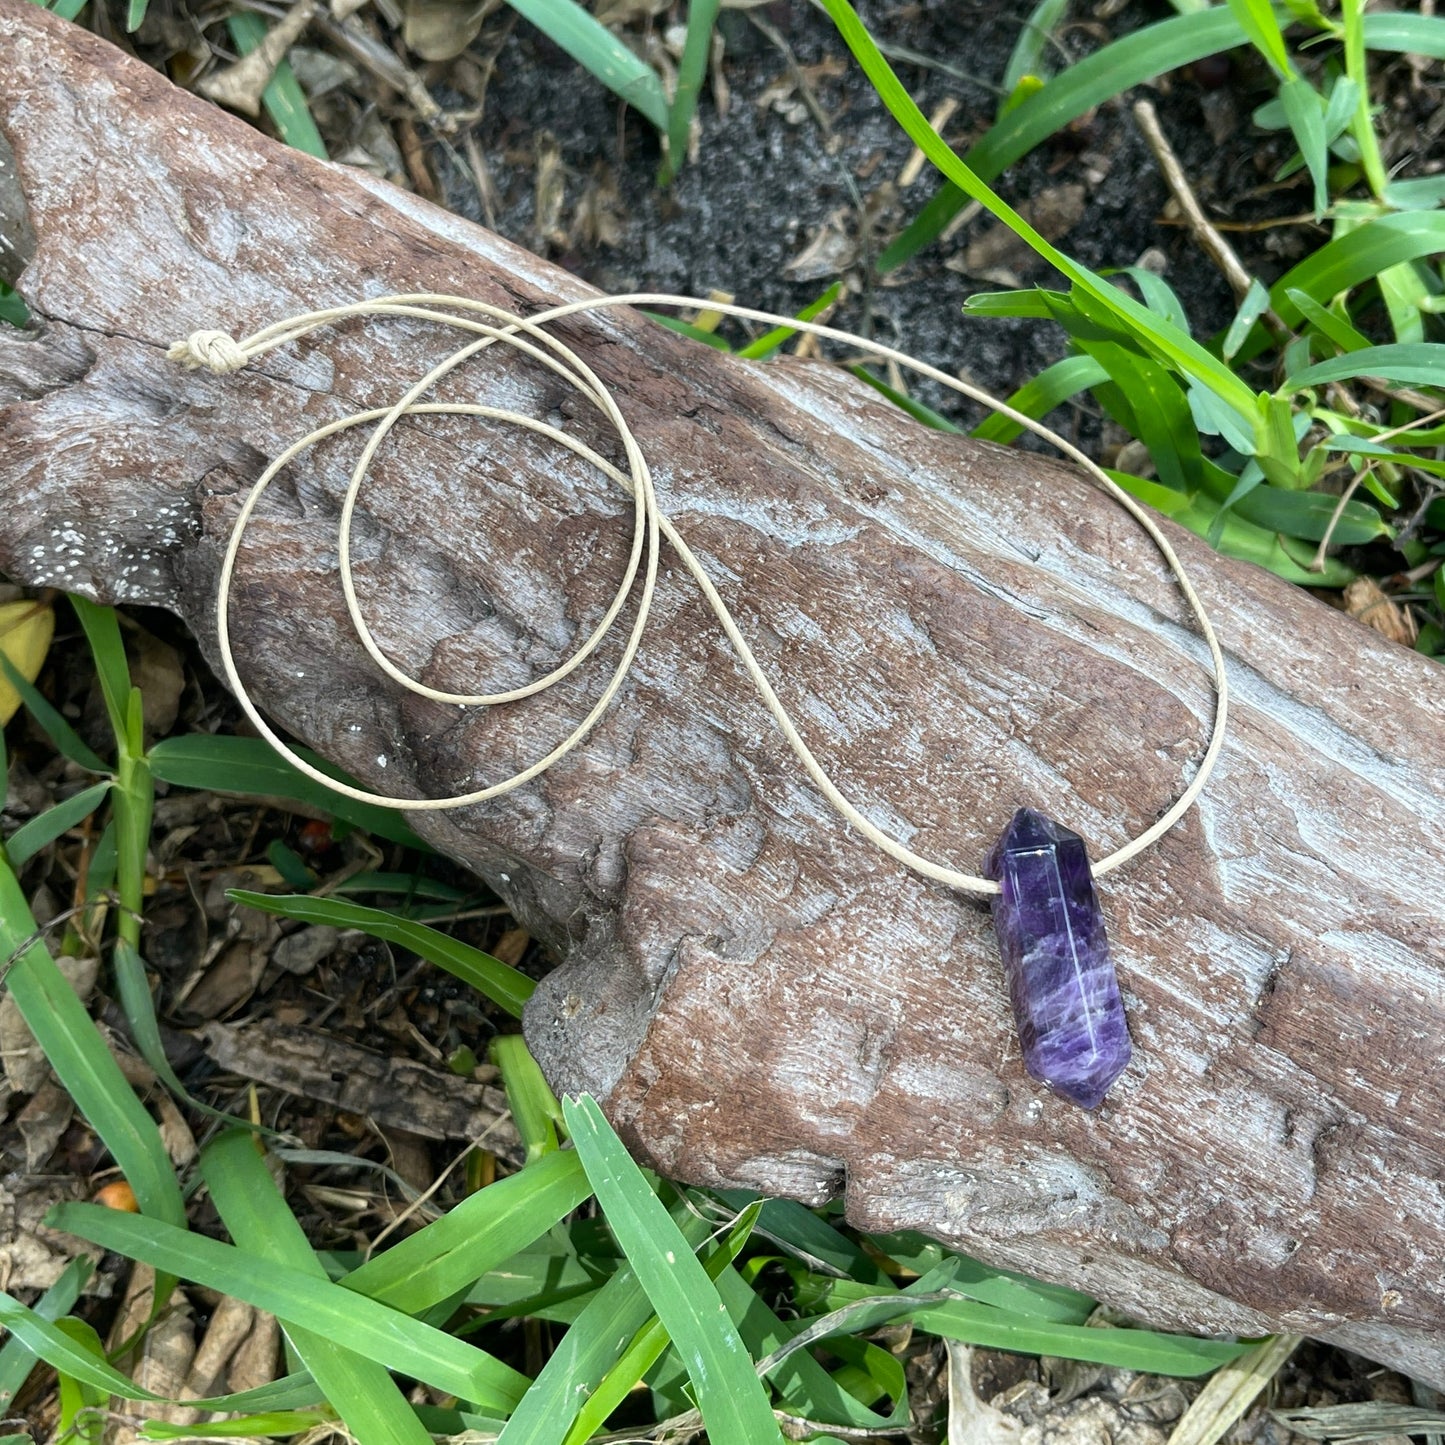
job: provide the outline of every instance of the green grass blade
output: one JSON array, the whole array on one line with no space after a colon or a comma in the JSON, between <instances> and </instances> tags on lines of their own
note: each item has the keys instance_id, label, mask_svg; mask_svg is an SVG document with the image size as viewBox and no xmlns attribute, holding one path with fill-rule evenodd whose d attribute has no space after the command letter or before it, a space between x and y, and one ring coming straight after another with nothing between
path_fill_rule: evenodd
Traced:
<instances>
[{"instance_id":1,"label":"green grass blade","mask_svg":"<svg viewBox=\"0 0 1445 1445\"><path fill-rule=\"evenodd\" d=\"M136 1385L130 1378L83 1349L47 1318L5 1293L0 1293L0 1324L36 1356L55 1368L124 1399L165 1403L166 1398ZM204 1398L186 1402L196 1407L220 1410L279 1409L314 1403L318 1391L306 1375L292 1375L258 1388L236 1394Z\"/></svg>"},{"instance_id":2,"label":"green grass blade","mask_svg":"<svg viewBox=\"0 0 1445 1445\"><path fill-rule=\"evenodd\" d=\"M527 1248L585 1200L592 1191L575 1151L557 1150L512 1176L473 1193L443 1216L351 1272L342 1282L346 1287L411 1315L420 1313L457 1292Z\"/></svg>"},{"instance_id":3,"label":"green grass blade","mask_svg":"<svg viewBox=\"0 0 1445 1445\"><path fill-rule=\"evenodd\" d=\"M328 152L311 114L306 97L287 60L282 58L262 94L262 102L283 141L294 148L321 159L328 159ZM237 11L227 18L227 27L240 55L250 54L264 39L269 29L261 16L248 11Z\"/></svg>"},{"instance_id":4,"label":"green grass blade","mask_svg":"<svg viewBox=\"0 0 1445 1445\"><path fill-rule=\"evenodd\" d=\"M713 32L722 0L689 0L687 24L683 51L679 61L675 94L668 113L667 130L667 154L660 176L662 185L668 185L682 166L686 155L690 129L710 56Z\"/></svg>"},{"instance_id":5,"label":"green grass blade","mask_svg":"<svg viewBox=\"0 0 1445 1445\"><path fill-rule=\"evenodd\" d=\"M1242 1344L1135 1329L1099 1329L1087 1326L1043 1322L992 1307L963 1300L921 1303L894 1317L908 1319L917 1327L944 1338L992 1348L1090 1361L1111 1366L1187 1378L1203 1375L1239 1357L1248 1348ZM882 1310L908 1304L907 1292L882 1297L852 1281L828 1281L827 1302L834 1309L877 1303Z\"/></svg>"},{"instance_id":6,"label":"green grass blade","mask_svg":"<svg viewBox=\"0 0 1445 1445\"><path fill-rule=\"evenodd\" d=\"M88 1257L80 1256L71 1261L33 1307L35 1314L42 1320L54 1322L66 1315L78 1299L81 1290L94 1270L94 1263ZM19 1337L12 1337L0 1349L0 1415L6 1413L37 1362L37 1357Z\"/></svg>"},{"instance_id":7,"label":"green grass blade","mask_svg":"<svg viewBox=\"0 0 1445 1445\"><path fill-rule=\"evenodd\" d=\"M1067 356L1048 367L1010 396L1007 403L1014 409L1037 419L1045 416L1056 407L1081 392L1109 380L1109 373L1097 359L1088 355ZM1006 416L995 412L970 433L976 438L1006 444L1021 434L1024 428Z\"/></svg>"},{"instance_id":8,"label":"green grass blade","mask_svg":"<svg viewBox=\"0 0 1445 1445\"><path fill-rule=\"evenodd\" d=\"M1163 361L1205 384L1247 416L1256 415L1258 408L1252 390L1214 355L1099 276L1072 260L1043 238L959 159L930 125L881 54L848 0L820 0L882 99L906 133L941 172L981 204L1076 285L1078 289L1111 311L1140 342L1154 350Z\"/></svg>"},{"instance_id":9,"label":"green grass blade","mask_svg":"<svg viewBox=\"0 0 1445 1445\"><path fill-rule=\"evenodd\" d=\"M318 1427L334 1423L336 1413L328 1407L309 1411L275 1411L232 1418L225 1421L223 1437L218 1424L210 1422L188 1425L180 1425L158 1420L147 1421L138 1434L139 1439L150 1441L164 1441L182 1439L197 1439L214 1441L219 1437L227 1440L238 1439L284 1437L288 1438L308 1436Z\"/></svg>"},{"instance_id":10,"label":"green grass blade","mask_svg":"<svg viewBox=\"0 0 1445 1445\"><path fill-rule=\"evenodd\" d=\"M60 1441L75 1441L82 1445L102 1445L107 1421L105 1411L110 1399L108 1392L60 1371L58 1377L59 1412L56 1439ZM57 1320L57 1327L98 1361L105 1359L105 1349L94 1327L87 1322L73 1317Z\"/></svg>"},{"instance_id":11,"label":"green grass blade","mask_svg":"<svg viewBox=\"0 0 1445 1445\"><path fill-rule=\"evenodd\" d=\"M35 721L61 754L81 768L92 773L105 773L110 771L109 765L88 747L65 719L22 674L4 654L0 652L0 670L19 695Z\"/></svg>"},{"instance_id":12,"label":"green grass blade","mask_svg":"<svg viewBox=\"0 0 1445 1445\"><path fill-rule=\"evenodd\" d=\"M1199 435L1188 401L1174 374L1137 350L1128 334L1121 332L1111 315L1094 303L1093 299L1077 287L1067 300L1050 303L1056 319L1079 347L1095 360L1107 373L1113 388L1094 388L1101 401L1147 447L1162 481L1177 490L1188 491L1197 486L1203 474Z\"/></svg>"},{"instance_id":13,"label":"green grass blade","mask_svg":"<svg viewBox=\"0 0 1445 1445\"><path fill-rule=\"evenodd\" d=\"M1229 8L1234 14L1246 36L1268 63L1281 81L1289 81L1293 71L1286 42L1269 0L1228 0Z\"/></svg>"},{"instance_id":14,"label":"green grass blade","mask_svg":"<svg viewBox=\"0 0 1445 1445\"><path fill-rule=\"evenodd\" d=\"M887 1384L888 1395L896 1402L893 1413L886 1416L873 1411L848 1392L806 1349L790 1353L769 1370L767 1378L778 1394L780 1403L792 1413L817 1422L879 1432L892 1428L903 1430L907 1423L907 1392L900 1364L890 1356L885 1356L897 1374ZM760 1361L785 1345L794 1331L791 1323L785 1324L732 1267L722 1271L716 1281L720 1295L751 1354Z\"/></svg>"},{"instance_id":15,"label":"green grass blade","mask_svg":"<svg viewBox=\"0 0 1445 1445\"><path fill-rule=\"evenodd\" d=\"M607 1419L648 1374L669 1346L669 1336L660 1319L654 1316L633 1338L617 1362L587 1399L566 1437L566 1445L580 1445L603 1428ZM762 1203L756 1200L735 1221L720 1244L711 1250L702 1264L704 1275L715 1285L720 1274L728 1268L749 1236ZM691 1403L679 1390L678 1408L689 1408ZM649 1380L655 1392L661 1389L658 1378L654 1372Z\"/></svg>"},{"instance_id":16,"label":"green grass blade","mask_svg":"<svg viewBox=\"0 0 1445 1445\"><path fill-rule=\"evenodd\" d=\"M492 1062L499 1068L514 1122L526 1149L526 1163L531 1164L558 1148L557 1125L561 1120L560 1108L539 1067L521 1035L499 1035L492 1040L489 1051Z\"/></svg>"},{"instance_id":17,"label":"green grass blade","mask_svg":"<svg viewBox=\"0 0 1445 1445\"><path fill-rule=\"evenodd\" d=\"M1376 277L1380 272L1390 266L1430 256L1445 250L1445 212L1407 212L1379 218L1325 244L1291 269L1271 289L1271 305L1286 325L1297 325L1302 316L1290 293L1300 290L1325 306L1337 295ZM1269 339L1261 336L1254 355Z\"/></svg>"},{"instance_id":18,"label":"green grass blade","mask_svg":"<svg viewBox=\"0 0 1445 1445\"><path fill-rule=\"evenodd\" d=\"M1336 518L1339 497L1310 491L1292 491L1261 482L1233 504L1233 510L1240 518L1267 531L1306 541L1319 541L1328 534L1334 542L1344 545L1359 545L1391 537L1391 529L1377 511L1366 502L1350 500Z\"/></svg>"},{"instance_id":19,"label":"green grass blade","mask_svg":"<svg viewBox=\"0 0 1445 1445\"><path fill-rule=\"evenodd\" d=\"M850 372L918 422L932 429L961 436L966 430L932 408L890 385L862 364L848 367Z\"/></svg>"},{"instance_id":20,"label":"green grass blade","mask_svg":"<svg viewBox=\"0 0 1445 1445\"><path fill-rule=\"evenodd\" d=\"M69 599L86 635L96 667L104 701L114 734L119 739L127 736L127 716L131 684L128 664L116 614L113 608L92 603L82 597L72 595Z\"/></svg>"},{"instance_id":21,"label":"green grass blade","mask_svg":"<svg viewBox=\"0 0 1445 1445\"><path fill-rule=\"evenodd\" d=\"M1424 457L1412 452L1401 451L1376 442L1366 437L1338 436L1326 440L1318 445L1327 452L1341 452L1349 454L1352 459L1352 464L1358 467L1362 465L1360 458L1367 456L1378 457L1402 466L1412 467L1435 477L1445 477L1445 460L1433 457ZM1436 572L1437 579L1445 577L1445 572Z\"/></svg>"},{"instance_id":22,"label":"green grass blade","mask_svg":"<svg viewBox=\"0 0 1445 1445\"><path fill-rule=\"evenodd\" d=\"M964 315L991 318L1052 319L1051 301L1065 298L1065 293L1052 291L1042 288L1029 288L1023 290L974 294L966 299L963 305Z\"/></svg>"},{"instance_id":23,"label":"green grass blade","mask_svg":"<svg viewBox=\"0 0 1445 1445\"><path fill-rule=\"evenodd\" d=\"M1144 267L1131 265L1120 269L1119 273L1130 277L1138 287L1145 302L1149 308L1167 319L1182 332L1191 335L1191 325L1186 311L1181 300L1171 286L1160 276Z\"/></svg>"},{"instance_id":24,"label":"green grass blade","mask_svg":"<svg viewBox=\"0 0 1445 1445\"><path fill-rule=\"evenodd\" d=\"M252 795L291 801L342 820L375 836L426 852L432 851L396 811L346 798L294 769L262 739L196 733L162 740L151 749L148 759L154 778L174 785L229 794ZM297 752L309 762L344 782L352 779L304 747Z\"/></svg>"},{"instance_id":25,"label":"green grass blade","mask_svg":"<svg viewBox=\"0 0 1445 1445\"><path fill-rule=\"evenodd\" d=\"M1081 1292L1037 1280L1009 1271L988 1267L973 1258L945 1248L911 1231L898 1234L870 1235L868 1240L879 1252L922 1277L946 1265L952 1265L953 1273L950 1287L980 1303L989 1304L1018 1314L1058 1323L1083 1324L1095 1308L1095 1300Z\"/></svg>"},{"instance_id":26,"label":"green grass blade","mask_svg":"<svg viewBox=\"0 0 1445 1445\"><path fill-rule=\"evenodd\" d=\"M795 329L779 325L738 350L737 354L745 358L754 360L763 359L775 352L793 336L797 334ZM835 282L817 298L798 313L799 319L807 321L814 320L837 300L843 283Z\"/></svg>"},{"instance_id":27,"label":"green grass blade","mask_svg":"<svg viewBox=\"0 0 1445 1445\"><path fill-rule=\"evenodd\" d=\"M138 949L145 895L145 871L154 805L154 783L143 753L143 702L139 689L131 688L128 693L125 732L117 735L118 759L112 802L116 847L116 888L120 906L116 915L117 938Z\"/></svg>"},{"instance_id":28,"label":"green grass blade","mask_svg":"<svg viewBox=\"0 0 1445 1445\"><path fill-rule=\"evenodd\" d=\"M562 1445L586 1400L590 1399L654 1312L632 1266L624 1263L593 1296L559 1343L503 1430L497 1445ZM708 1224L694 1213L685 1211L676 1221L690 1252L700 1246L708 1236Z\"/></svg>"},{"instance_id":29,"label":"green grass blade","mask_svg":"<svg viewBox=\"0 0 1445 1445\"><path fill-rule=\"evenodd\" d=\"M1018 38L1006 64L1001 83L1002 96L1001 113L1011 108L1010 102L1025 82L1046 80L1054 69L1049 62L1051 38L1050 32L1061 22L1068 8L1069 0L1038 0L1036 6L1024 21Z\"/></svg>"},{"instance_id":30,"label":"green grass blade","mask_svg":"<svg viewBox=\"0 0 1445 1445\"><path fill-rule=\"evenodd\" d=\"M765 1201L755 1231L814 1268L822 1266L852 1279L882 1285L888 1284L887 1276L873 1257L858 1244L797 1201L770 1199ZM739 1212L757 1198L748 1191L719 1189L711 1192L731 1209Z\"/></svg>"},{"instance_id":31,"label":"green grass blade","mask_svg":"<svg viewBox=\"0 0 1445 1445\"><path fill-rule=\"evenodd\" d=\"M1369 340L1349 323L1304 291L1292 287L1286 290L1286 296L1299 311L1302 317L1316 327L1323 336L1346 352L1363 349L1371 344Z\"/></svg>"},{"instance_id":32,"label":"green grass blade","mask_svg":"<svg viewBox=\"0 0 1445 1445\"><path fill-rule=\"evenodd\" d=\"M0 1293L0 1326L9 1331L13 1339L59 1372L127 1399L146 1399L155 1401L161 1398L139 1387L103 1360L98 1359L53 1322L4 1293Z\"/></svg>"},{"instance_id":33,"label":"green grass blade","mask_svg":"<svg viewBox=\"0 0 1445 1445\"><path fill-rule=\"evenodd\" d=\"M265 1261L232 1246L149 1219L79 1203L57 1205L49 1217L52 1226L249 1303L328 1339L344 1339L352 1351L486 1408L511 1409L521 1397L528 1381L508 1366L463 1341L340 1286Z\"/></svg>"},{"instance_id":34,"label":"green grass blade","mask_svg":"<svg viewBox=\"0 0 1445 1445\"><path fill-rule=\"evenodd\" d=\"M643 312L649 319L678 334L706 345L712 349L731 354L733 349L730 343L723 337L712 331L706 330L680 318L644 310Z\"/></svg>"},{"instance_id":35,"label":"green grass blade","mask_svg":"<svg viewBox=\"0 0 1445 1445\"><path fill-rule=\"evenodd\" d=\"M304 895L272 895L241 890L228 890L228 898L259 910L309 923L356 929L406 948L472 986L514 1017L520 1017L525 1003L535 989L535 981L487 953L455 940L435 929L379 909L331 898L314 898Z\"/></svg>"},{"instance_id":36,"label":"green grass blade","mask_svg":"<svg viewBox=\"0 0 1445 1445\"><path fill-rule=\"evenodd\" d=\"M1158 483L1106 468L1112 479L1132 496L1168 516L1207 541L1223 554L1256 564L1288 581L1311 587L1342 587L1355 578L1357 572L1330 558L1321 571L1310 571L1289 552L1278 534L1247 521L1206 496L1179 493Z\"/></svg>"},{"instance_id":37,"label":"green grass blade","mask_svg":"<svg viewBox=\"0 0 1445 1445\"><path fill-rule=\"evenodd\" d=\"M1250 286L1224 336L1221 346L1222 355L1227 359L1232 358L1244 343L1255 324L1269 306L1270 298L1268 290L1256 279L1251 279Z\"/></svg>"},{"instance_id":38,"label":"green grass blade","mask_svg":"<svg viewBox=\"0 0 1445 1445\"><path fill-rule=\"evenodd\" d=\"M1406 12L1382 12L1364 15L1361 28L1366 49L1400 53L1417 54L1436 59L1445 59L1445 18Z\"/></svg>"},{"instance_id":39,"label":"green grass blade","mask_svg":"<svg viewBox=\"0 0 1445 1445\"><path fill-rule=\"evenodd\" d=\"M122 1074L78 997L36 934L36 927L18 880L4 858L0 856L0 957L13 958L5 983L55 1073L130 1182L142 1211L184 1233L186 1209L159 1131Z\"/></svg>"},{"instance_id":40,"label":"green grass blade","mask_svg":"<svg viewBox=\"0 0 1445 1445\"><path fill-rule=\"evenodd\" d=\"M603 1116L595 1100L585 1095L562 1103L565 1121L605 1216L686 1366L712 1445L762 1445L782 1439L749 1356L701 1264Z\"/></svg>"},{"instance_id":41,"label":"green grass blade","mask_svg":"<svg viewBox=\"0 0 1445 1445\"><path fill-rule=\"evenodd\" d=\"M666 133L669 122L667 100L657 74L574 0L508 0L512 7L594 76L646 118L660 132Z\"/></svg>"},{"instance_id":42,"label":"green grass blade","mask_svg":"<svg viewBox=\"0 0 1445 1445\"><path fill-rule=\"evenodd\" d=\"M1279 97L1292 132L1313 182L1314 210L1317 219L1329 209L1330 199L1328 179L1329 153L1324 110L1319 95L1304 77L1297 76L1285 81L1280 88Z\"/></svg>"},{"instance_id":43,"label":"green grass blade","mask_svg":"<svg viewBox=\"0 0 1445 1445\"><path fill-rule=\"evenodd\" d=\"M133 945L121 938L117 942L112 954L113 974L118 998L136 1048L164 1085L190 1108L232 1126L271 1136L274 1131L221 1111L191 1095L176 1074L165 1052L146 973L146 965Z\"/></svg>"},{"instance_id":44,"label":"green grass blade","mask_svg":"<svg viewBox=\"0 0 1445 1445\"><path fill-rule=\"evenodd\" d=\"M1076 119L1135 85L1242 43L1246 37L1236 17L1223 5L1149 25L1108 45L1069 68L1001 118L963 157L963 163L982 181L989 182L1037 146ZM965 193L952 176L912 223L880 256L877 269L884 274L899 267L938 236L966 202Z\"/></svg>"},{"instance_id":45,"label":"green grass blade","mask_svg":"<svg viewBox=\"0 0 1445 1445\"><path fill-rule=\"evenodd\" d=\"M94 812L103 800L112 784L107 780L79 792L28 821L5 841L5 848L13 867L18 869L38 852Z\"/></svg>"},{"instance_id":46,"label":"green grass blade","mask_svg":"<svg viewBox=\"0 0 1445 1445\"><path fill-rule=\"evenodd\" d=\"M22 330L28 323L30 316L29 309L17 292L7 284L0 280L0 322ZM76 14L85 1L78 0ZM74 19L74 13L63 17L69 19ZM59 5L55 9L59 14Z\"/></svg>"},{"instance_id":47,"label":"green grass blade","mask_svg":"<svg viewBox=\"0 0 1445 1445\"><path fill-rule=\"evenodd\" d=\"M201 1157L201 1170L221 1218L239 1249L304 1276L325 1281L326 1276L302 1230L274 1183L252 1135L234 1130L211 1143ZM323 1335L290 1324L286 1330L299 1358L360 1445L431 1445L428 1434L383 1364L361 1357L340 1344L346 1335Z\"/></svg>"},{"instance_id":48,"label":"green grass blade","mask_svg":"<svg viewBox=\"0 0 1445 1445\"><path fill-rule=\"evenodd\" d=\"M1282 393L1365 375L1378 376L1397 384L1445 387L1445 343L1410 343L1374 346L1316 363L1287 378Z\"/></svg>"}]
</instances>

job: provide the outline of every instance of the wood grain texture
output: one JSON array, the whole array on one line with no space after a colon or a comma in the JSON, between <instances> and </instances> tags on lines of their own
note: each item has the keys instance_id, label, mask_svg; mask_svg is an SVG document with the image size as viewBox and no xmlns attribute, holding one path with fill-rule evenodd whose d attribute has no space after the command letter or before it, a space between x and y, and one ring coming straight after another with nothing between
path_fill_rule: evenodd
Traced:
<instances>
[{"instance_id":1,"label":"wood grain texture","mask_svg":"<svg viewBox=\"0 0 1445 1445\"><path fill-rule=\"evenodd\" d=\"M1098 1114L1055 1100L1022 1073L985 908L918 879L850 836L801 775L686 576L665 564L654 621L618 702L579 753L519 794L420 826L488 879L564 958L528 1008L527 1035L558 1089L593 1089L638 1152L670 1175L822 1200L840 1190L860 1227L920 1229L992 1261L1070 1283L1157 1324L1223 1331L1302 1330L1445 1382L1445 1127L1440 1078L1445 1019L1445 701L1439 670L1296 590L1181 535L1178 544L1223 635L1238 703L1220 770L1184 825L1102 886L1137 1054ZM682 342L630 313L563 329L618 397L652 463L664 505L705 560L811 743L869 815L921 850L974 867L1017 805L1035 804L1083 834L1097 856L1146 827L1192 775L1212 702L1203 651L1158 556L1130 519L1062 465L924 431L824 365L743 363ZM217 560L242 489L289 439L348 410L390 401L446 344L420 324L351 325L280 351L231 379L177 371L163 347L198 326L245 332L301 310L407 289L457 292L528 309L584 293L573 277L371 177L287 152L24 0L0 0L0 121L36 240L21 285L41 324L36 338L0 337L0 565L15 579L176 609L213 653ZM439 418L406 426L380 458L357 531L358 581L381 642L402 665L447 688L512 685L554 665L605 608L627 544L621 499L584 466L519 433ZM476 716L400 694L371 665L345 625L334 566L337 503L359 440L305 456L263 509L244 559L233 620L241 666L271 716L367 782L440 795L496 778L547 749L583 712L615 648L554 696ZM617 449L573 398L531 368L487 359L442 391L558 415L608 455Z\"/></svg>"}]
</instances>

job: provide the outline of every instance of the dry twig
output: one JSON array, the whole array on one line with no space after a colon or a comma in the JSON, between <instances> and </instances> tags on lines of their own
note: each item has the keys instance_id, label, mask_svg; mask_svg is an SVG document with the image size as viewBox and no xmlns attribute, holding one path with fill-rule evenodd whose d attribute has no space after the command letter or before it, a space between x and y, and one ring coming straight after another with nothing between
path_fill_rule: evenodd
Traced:
<instances>
[{"instance_id":1,"label":"dry twig","mask_svg":"<svg viewBox=\"0 0 1445 1445\"><path fill-rule=\"evenodd\" d=\"M1133 107L1134 117L1158 164L1171 193L1180 207L1189 228L1202 248L1220 269L1238 298L1242 300L1250 289L1254 279L1245 268L1228 242L1207 217L1193 192L1183 168L1164 134L1153 105L1148 100L1139 100ZM1262 318L1273 332L1287 334L1289 328L1271 311L1267 309Z\"/></svg>"}]
</instances>

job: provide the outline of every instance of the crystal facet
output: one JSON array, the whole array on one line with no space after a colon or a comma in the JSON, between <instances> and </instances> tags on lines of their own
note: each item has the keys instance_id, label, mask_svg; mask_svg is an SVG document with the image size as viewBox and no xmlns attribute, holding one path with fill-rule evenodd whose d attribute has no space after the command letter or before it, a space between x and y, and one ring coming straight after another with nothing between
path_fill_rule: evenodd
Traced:
<instances>
[{"instance_id":1,"label":"crystal facet","mask_svg":"<svg viewBox=\"0 0 1445 1445\"><path fill-rule=\"evenodd\" d=\"M1001 893L992 898L993 915L1026 1066L1032 1076L1085 1108L1096 1108L1130 1059L1131 1047L1115 972L1109 957L1103 918L1084 845L1079 836L1032 809L1019 809L984 864L984 874L1000 883Z\"/></svg>"}]
</instances>

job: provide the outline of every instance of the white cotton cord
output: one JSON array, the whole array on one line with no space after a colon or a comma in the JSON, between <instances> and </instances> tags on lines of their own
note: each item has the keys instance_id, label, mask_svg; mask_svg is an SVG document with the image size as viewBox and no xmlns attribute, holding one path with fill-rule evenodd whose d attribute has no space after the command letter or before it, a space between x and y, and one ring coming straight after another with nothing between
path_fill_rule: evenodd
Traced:
<instances>
[{"instance_id":1,"label":"white cotton cord","mask_svg":"<svg viewBox=\"0 0 1445 1445\"><path fill-rule=\"evenodd\" d=\"M499 797L529 782L576 748L609 706L624 682L640 644L656 590L661 537L689 570L787 742L824 798L869 842L921 875L955 889L982 895L998 894L998 883L919 855L871 823L841 792L801 736L698 559L659 508L647 462L613 395L580 357L545 328L560 319L622 305L706 310L833 340L907 368L1000 413L1045 440L1079 465L1140 524L1163 555L1197 623L1212 658L1216 703L1208 744L1191 784L1149 829L1093 866L1094 875L1108 874L1150 846L1188 811L1205 785L1225 742L1229 689L1224 657L1205 609L1171 544L1151 516L1079 449L1037 421L971 385L889 347L829 326L721 302L656 293L595 297L547 309L525 318L489 304L454 296L422 293L386 297L295 316L238 341L218 330L198 331L169 348L171 359L225 375L319 328L356 317L408 317L452 327L475 337L432 368L391 406L366 410L333 421L293 443L266 468L245 499L229 539L218 587L218 640L226 679L257 731L303 773L344 796L402 811L431 811L462 807ZM398 420L407 414L464 416L521 427L570 449L631 495L635 509L630 557L612 602L591 635L557 668L522 687L495 693L457 693L431 688L403 672L384 654L364 618L351 569L351 532L355 508L374 456ZM566 678L588 659L611 629L642 572L638 610L619 661L588 715L553 751L499 783L442 799L405 798L379 794L338 782L297 755L261 717L238 673L230 642L229 607L235 569L246 527L269 484L298 454L336 433L367 423L376 424L350 476L341 511L338 563L348 613L366 650L388 677L417 694L449 705L490 706L530 697ZM559 428L517 412L478 404L425 402L420 398L451 371L499 342L548 367L596 408L615 429L628 461L625 472Z\"/></svg>"}]
</instances>

